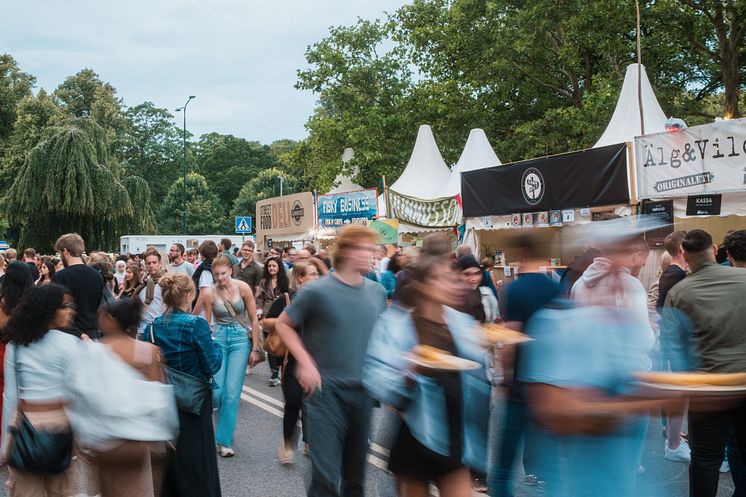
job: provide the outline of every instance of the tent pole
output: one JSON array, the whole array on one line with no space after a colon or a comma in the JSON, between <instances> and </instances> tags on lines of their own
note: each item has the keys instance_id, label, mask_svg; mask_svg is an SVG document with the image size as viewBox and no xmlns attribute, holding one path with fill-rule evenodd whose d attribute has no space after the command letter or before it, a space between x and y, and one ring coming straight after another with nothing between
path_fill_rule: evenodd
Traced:
<instances>
[{"instance_id":1,"label":"tent pole","mask_svg":"<svg viewBox=\"0 0 746 497\"><path fill-rule=\"evenodd\" d=\"M636 10L636 23L637 33L636 37L637 51L638 77L638 102L640 117L640 125L641 135L645 134L643 107L642 88L642 80L641 82L642 75L641 52L641 22L639 0L635 0Z\"/></svg>"}]
</instances>

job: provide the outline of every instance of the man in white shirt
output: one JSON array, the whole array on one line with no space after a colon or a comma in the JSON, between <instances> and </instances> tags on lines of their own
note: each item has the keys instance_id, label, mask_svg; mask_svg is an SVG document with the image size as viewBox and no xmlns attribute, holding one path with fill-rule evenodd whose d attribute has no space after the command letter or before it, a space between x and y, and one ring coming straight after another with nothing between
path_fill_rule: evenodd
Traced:
<instances>
[{"instance_id":1,"label":"man in white shirt","mask_svg":"<svg viewBox=\"0 0 746 497\"><path fill-rule=\"evenodd\" d=\"M146 274L141 285L136 289L135 293L144 305L143 317L138 330L138 338L141 338L144 331L155 319L163 314L164 310L161 288L158 281L162 275L161 266L161 255L156 249L148 249L144 255L144 259Z\"/></svg>"},{"instance_id":2,"label":"man in white shirt","mask_svg":"<svg viewBox=\"0 0 746 497\"><path fill-rule=\"evenodd\" d=\"M181 273L185 274L191 278L193 276L195 269L194 265L184 259L185 251L185 247L180 243L173 243L170 248L168 254L170 265L170 269L175 273Z\"/></svg>"}]
</instances>

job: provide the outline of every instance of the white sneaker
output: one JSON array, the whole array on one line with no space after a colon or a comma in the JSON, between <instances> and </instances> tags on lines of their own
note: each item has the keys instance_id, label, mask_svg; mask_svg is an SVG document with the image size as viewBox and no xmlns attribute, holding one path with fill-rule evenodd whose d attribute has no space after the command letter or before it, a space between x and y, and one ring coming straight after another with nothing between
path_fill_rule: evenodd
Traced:
<instances>
[{"instance_id":1,"label":"white sneaker","mask_svg":"<svg viewBox=\"0 0 746 497\"><path fill-rule=\"evenodd\" d=\"M727 460L724 460L721 465L719 469L719 472L722 473L726 473L730 472L730 468L729 463Z\"/></svg>"},{"instance_id":2,"label":"white sneaker","mask_svg":"<svg viewBox=\"0 0 746 497\"><path fill-rule=\"evenodd\" d=\"M682 439L679 445L676 449L670 449L669 447L668 440L665 441L665 459L676 462L691 462L691 450L686 441Z\"/></svg>"},{"instance_id":3,"label":"white sneaker","mask_svg":"<svg viewBox=\"0 0 746 497\"><path fill-rule=\"evenodd\" d=\"M235 452L231 447L227 447L219 445L217 446L219 455L224 458L231 457L235 456Z\"/></svg>"}]
</instances>

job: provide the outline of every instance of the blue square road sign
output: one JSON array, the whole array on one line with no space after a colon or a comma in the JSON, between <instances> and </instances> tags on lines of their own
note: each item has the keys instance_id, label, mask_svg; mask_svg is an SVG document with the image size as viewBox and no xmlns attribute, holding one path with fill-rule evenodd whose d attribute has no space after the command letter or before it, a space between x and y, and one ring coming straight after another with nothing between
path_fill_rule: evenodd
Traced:
<instances>
[{"instance_id":1,"label":"blue square road sign","mask_svg":"<svg viewBox=\"0 0 746 497\"><path fill-rule=\"evenodd\" d=\"M240 234L250 234L252 230L252 218L247 216L241 217L235 217L235 233Z\"/></svg>"}]
</instances>

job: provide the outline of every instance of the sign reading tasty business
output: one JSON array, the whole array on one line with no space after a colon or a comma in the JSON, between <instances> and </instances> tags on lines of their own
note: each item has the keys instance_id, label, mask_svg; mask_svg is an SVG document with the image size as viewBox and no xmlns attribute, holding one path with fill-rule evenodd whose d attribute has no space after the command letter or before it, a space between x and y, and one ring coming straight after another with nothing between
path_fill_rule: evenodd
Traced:
<instances>
[{"instance_id":1,"label":"sign reading tasty business","mask_svg":"<svg viewBox=\"0 0 746 497\"><path fill-rule=\"evenodd\" d=\"M313 211L314 205L312 192L305 192L262 200L256 203L256 224L257 238L261 241L267 238L304 233L313 228Z\"/></svg>"},{"instance_id":2,"label":"sign reading tasty business","mask_svg":"<svg viewBox=\"0 0 746 497\"><path fill-rule=\"evenodd\" d=\"M692 194L732 192L746 189L746 119L736 119L688 128L677 132L667 132L637 137L635 141L636 164L639 196L645 198L683 197Z\"/></svg>"},{"instance_id":3,"label":"sign reading tasty business","mask_svg":"<svg viewBox=\"0 0 746 497\"><path fill-rule=\"evenodd\" d=\"M319 196L317 206L319 226L333 228L338 228L347 224L366 224L369 220L374 219L377 215L377 189L367 189L343 193L323 195Z\"/></svg>"}]
</instances>

